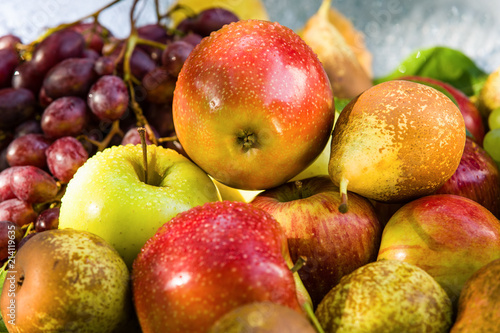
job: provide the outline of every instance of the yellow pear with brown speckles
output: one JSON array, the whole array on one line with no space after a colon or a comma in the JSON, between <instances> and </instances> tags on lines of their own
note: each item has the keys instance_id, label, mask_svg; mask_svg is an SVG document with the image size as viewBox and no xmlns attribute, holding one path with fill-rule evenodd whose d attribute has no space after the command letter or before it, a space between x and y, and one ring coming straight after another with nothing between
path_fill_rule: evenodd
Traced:
<instances>
[{"instance_id":1,"label":"yellow pear with brown speckles","mask_svg":"<svg viewBox=\"0 0 500 333\"><path fill-rule=\"evenodd\" d=\"M432 87L409 81L395 80L381 83L365 91L352 100L342 111L333 131L329 167L329 174L333 182L339 187L344 199L340 208L342 212L347 209L347 189L371 199L386 202L402 202L433 193L438 188L451 177L459 165L465 144L466 134L464 120L458 107L446 96Z\"/></svg>"},{"instance_id":2,"label":"yellow pear with brown speckles","mask_svg":"<svg viewBox=\"0 0 500 333\"><path fill-rule=\"evenodd\" d=\"M323 299L316 310L315 314L325 333L380 333L402 332L409 333L416 332L439 333L447 333L452 324L453 309L451 301L443 288L427 273L422 269L414 265L396 260L382 260L368 264L343 277L339 284L334 287Z\"/></svg>"}]
</instances>

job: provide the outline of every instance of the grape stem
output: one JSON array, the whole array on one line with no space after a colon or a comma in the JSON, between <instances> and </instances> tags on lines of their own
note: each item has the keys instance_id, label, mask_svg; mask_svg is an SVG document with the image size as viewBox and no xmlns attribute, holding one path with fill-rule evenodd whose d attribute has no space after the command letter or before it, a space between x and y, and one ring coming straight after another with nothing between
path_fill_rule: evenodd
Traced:
<instances>
[{"instance_id":1,"label":"grape stem","mask_svg":"<svg viewBox=\"0 0 500 333\"><path fill-rule=\"evenodd\" d=\"M82 135L78 137L78 139L82 139L96 146L98 151L101 151L105 149L109 144L112 139L115 135L120 135L118 136L123 137L124 135L123 131L120 129L119 124L119 120L115 120L114 122L113 120L112 126L110 130L106 136L102 141L97 141L92 139L85 135Z\"/></svg>"}]
</instances>

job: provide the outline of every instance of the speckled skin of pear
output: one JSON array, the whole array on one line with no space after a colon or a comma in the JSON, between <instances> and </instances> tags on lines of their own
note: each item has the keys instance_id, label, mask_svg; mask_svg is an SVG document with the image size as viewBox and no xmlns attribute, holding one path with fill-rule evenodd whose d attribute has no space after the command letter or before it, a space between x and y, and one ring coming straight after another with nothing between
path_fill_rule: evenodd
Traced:
<instances>
[{"instance_id":1,"label":"speckled skin of pear","mask_svg":"<svg viewBox=\"0 0 500 333\"><path fill-rule=\"evenodd\" d=\"M415 266L404 262L393 260L384 260L371 263L361 267L352 273L342 278L341 282L327 294L316 310L316 315L326 333L398 333L402 332L411 333L415 332L446 333L451 326L453 312L451 302L446 293L436 281L423 270Z\"/></svg>"},{"instance_id":2,"label":"speckled skin of pear","mask_svg":"<svg viewBox=\"0 0 500 333\"><path fill-rule=\"evenodd\" d=\"M500 318L500 259L497 259L480 268L465 284L461 294L458 305L457 318L450 332L451 333L482 333L497 332L499 328Z\"/></svg>"},{"instance_id":3,"label":"speckled skin of pear","mask_svg":"<svg viewBox=\"0 0 500 333\"><path fill-rule=\"evenodd\" d=\"M432 193L453 175L459 164L465 145L466 131L463 117L459 109L448 97L431 87L410 81L395 80L379 84L367 90L350 102L342 111L337 121L332 138L329 172L333 182L339 186L343 178L348 180L347 189L371 199L387 202L402 202Z\"/></svg>"},{"instance_id":4,"label":"speckled skin of pear","mask_svg":"<svg viewBox=\"0 0 500 333\"><path fill-rule=\"evenodd\" d=\"M207 203L179 214L158 230L157 234L146 243L133 265L132 280L134 303L141 327L144 333L154 332L205 333L222 315L239 306L252 302L269 301L287 306L296 311L302 311L297 296L294 278L284 258L288 250L286 238L280 226L274 218L266 212L247 203L224 201Z\"/></svg>"},{"instance_id":5,"label":"speckled skin of pear","mask_svg":"<svg viewBox=\"0 0 500 333\"><path fill-rule=\"evenodd\" d=\"M236 308L222 316L210 329L207 333L317 333L311 324L305 315L300 315L295 311L285 306L270 302L254 302Z\"/></svg>"},{"instance_id":6,"label":"speckled skin of pear","mask_svg":"<svg viewBox=\"0 0 500 333\"><path fill-rule=\"evenodd\" d=\"M94 332L99 333L112 332L124 323L132 314L131 295L129 285L129 272L123 260L115 250L101 238L88 232L67 229L46 231L35 235L21 247L15 257L15 263L7 274L7 279L13 278L15 290L10 292L10 281L3 290L1 298L2 316L10 332L82 332ZM7 308L11 301L15 301L14 317L9 317L11 311ZM12 325L9 320L15 321Z\"/></svg>"},{"instance_id":7,"label":"speckled skin of pear","mask_svg":"<svg viewBox=\"0 0 500 333\"><path fill-rule=\"evenodd\" d=\"M218 181L232 187L247 190L261 190L279 185L294 177L312 163L322 151L329 139L335 116L333 96L327 74L311 48L292 30L277 23L254 20L240 20L226 26L202 40L188 57L178 77L173 102L173 120L177 136L184 149L193 161Z\"/></svg>"},{"instance_id":8,"label":"speckled skin of pear","mask_svg":"<svg viewBox=\"0 0 500 333\"><path fill-rule=\"evenodd\" d=\"M452 302L456 303L466 281L482 266L500 257L500 222L491 212L476 202L464 197L450 194L429 195L413 201L400 208L390 219L383 230L381 242L377 260L401 260L418 266L434 277L447 292Z\"/></svg>"},{"instance_id":9,"label":"speckled skin of pear","mask_svg":"<svg viewBox=\"0 0 500 333\"><path fill-rule=\"evenodd\" d=\"M220 200L217 189L209 177L200 168L183 156L172 150L153 145L148 145L148 166L149 178L148 183L144 183L143 153L140 145L127 145L108 148L89 159L76 173L69 183L61 202L59 228L72 228L89 231L98 235L115 247L130 268L133 261L146 241L155 234L158 228L180 212L207 202Z\"/></svg>"}]
</instances>

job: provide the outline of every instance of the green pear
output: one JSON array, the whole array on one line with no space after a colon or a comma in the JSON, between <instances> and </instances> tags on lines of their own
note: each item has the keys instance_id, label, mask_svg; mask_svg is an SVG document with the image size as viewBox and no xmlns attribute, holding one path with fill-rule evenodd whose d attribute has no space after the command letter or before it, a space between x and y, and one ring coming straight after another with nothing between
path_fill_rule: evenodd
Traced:
<instances>
[{"instance_id":1,"label":"green pear","mask_svg":"<svg viewBox=\"0 0 500 333\"><path fill-rule=\"evenodd\" d=\"M465 284L461 292L458 303L457 318L450 332L453 333L467 333L465 332L476 333L497 332L500 319L500 278L500 259L496 259L482 267L469 278Z\"/></svg>"},{"instance_id":2,"label":"green pear","mask_svg":"<svg viewBox=\"0 0 500 333\"><path fill-rule=\"evenodd\" d=\"M223 315L211 328L207 333L315 333L315 330L305 315L299 313L289 307L267 301L244 304Z\"/></svg>"},{"instance_id":3,"label":"green pear","mask_svg":"<svg viewBox=\"0 0 500 333\"><path fill-rule=\"evenodd\" d=\"M94 332L98 333L115 332L123 327L133 315L131 296L129 272L125 263L116 250L100 237L87 232L69 229L61 230L57 229L38 233L27 241L19 250L10 263L0 300L1 313L9 332Z\"/></svg>"},{"instance_id":4,"label":"green pear","mask_svg":"<svg viewBox=\"0 0 500 333\"><path fill-rule=\"evenodd\" d=\"M453 310L451 301L442 287L427 273L417 266L396 260L383 260L371 263L361 267L343 278L323 299L316 310L316 316L326 333L331 332L347 332L351 333L362 332L378 333L399 332L409 333L414 332L447 332L451 326Z\"/></svg>"}]
</instances>

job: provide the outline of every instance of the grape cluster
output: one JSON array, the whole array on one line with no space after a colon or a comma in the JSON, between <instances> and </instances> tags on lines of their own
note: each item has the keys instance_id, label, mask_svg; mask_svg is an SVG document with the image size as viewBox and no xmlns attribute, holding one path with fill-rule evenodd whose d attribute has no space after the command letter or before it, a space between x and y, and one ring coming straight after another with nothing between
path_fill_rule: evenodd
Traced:
<instances>
[{"instance_id":1,"label":"grape cluster","mask_svg":"<svg viewBox=\"0 0 500 333\"><path fill-rule=\"evenodd\" d=\"M495 161L500 169L500 108L495 108L497 109L492 110L488 117L488 126L489 130L486 134L483 141L483 147L490 155Z\"/></svg>"},{"instance_id":2,"label":"grape cluster","mask_svg":"<svg viewBox=\"0 0 500 333\"><path fill-rule=\"evenodd\" d=\"M19 245L23 239L37 232L57 228L60 200L67 184L81 165L95 153L112 145L140 143L139 126L147 128L147 143L160 144L184 154L181 146L175 138L171 107L176 80L184 62L194 47L206 36L224 25L239 19L232 12L219 8L211 8L188 17L172 28L160 21L166 17L159 17L157 23L137 27L133 25L130 36L123 39L116 38L93 16L93 23L84 20L50 29L38 40L26 45L15 35L0 36L0 262L7 260L9 239Z\"/></svg>"}]
</instances>

